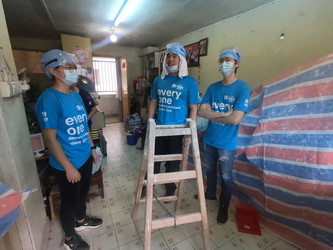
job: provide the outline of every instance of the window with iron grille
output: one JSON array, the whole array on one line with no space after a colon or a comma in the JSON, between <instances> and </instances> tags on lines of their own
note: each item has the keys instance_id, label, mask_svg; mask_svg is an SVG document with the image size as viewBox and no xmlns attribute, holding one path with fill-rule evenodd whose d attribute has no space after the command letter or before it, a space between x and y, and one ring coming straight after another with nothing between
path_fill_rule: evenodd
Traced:
<instances>
[{"instance_id":1,"label":"window with iron grille","mask_svg":"<svg viewBox=\"0 0 333 250\"><path fill-rule=\"evenodd\" d=\"M94 75L95 87L97 92L103 94L115 94L117 91L117 81L116 66L116 62L115 58L97 57L93 57L93 63Z\"/></svg>"}]
</instances>

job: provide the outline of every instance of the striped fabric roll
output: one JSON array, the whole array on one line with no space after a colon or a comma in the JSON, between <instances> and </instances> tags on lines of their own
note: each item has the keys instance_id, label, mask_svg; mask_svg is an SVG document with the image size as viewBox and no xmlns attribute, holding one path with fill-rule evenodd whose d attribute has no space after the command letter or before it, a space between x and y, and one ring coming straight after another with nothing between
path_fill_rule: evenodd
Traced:
<instances>
[{"instance_id":1,"label":"striped fabric roll","mask_svg":"<svg viewBox=\"0 0 333 250\"><path fill-rule=\"evenodd\" d=\"M240 127L238 156L234 168L235 198L242 202L246 202L256 207L260 214L261 222L269 229L294 244L304 249L333 249L333 243L333 54L332 54L263 84L252 92L249 111L244 118Z\"/></svg>"}]
</instances>

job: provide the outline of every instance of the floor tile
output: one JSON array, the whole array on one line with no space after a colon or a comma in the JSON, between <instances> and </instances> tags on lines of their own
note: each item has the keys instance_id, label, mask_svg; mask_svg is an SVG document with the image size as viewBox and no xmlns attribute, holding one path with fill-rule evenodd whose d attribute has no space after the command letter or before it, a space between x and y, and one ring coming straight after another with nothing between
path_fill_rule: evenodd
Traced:
<instances>
[{"instance_id":1,"label":"floor tile","mask_svg":"<svg viewBox=\"0 0 333 250\"><path fill-rule=\"evenodd\" d=\"M190 243L195 250L205 250L204 247L203 242L203 238L201 234L201 233L197 234L194 234L196 235L192 236L189 238L188 239ZM216 249L216 246L212 240L210 238L210 248L212 249Z\"/></svg>"},{"instance_id":2,"label":"floor tile","mask_svg":"<svg viewBox=\"0 0 333 250\"><path fill-rule=\"evenodd\" d=\"M110 209L108 204L106 203L101 204L103 205L99 205L90 209L91 213L93 216L97 216L102 217L110 215Z\"/></svg>"},{"instance_id":3,"label":"floor tile","mask_svg":"<svg viewBox=\"0 0 333 250\"><path fill-rule=\"evenodd\" d=\"M219 224L215 224L214 226L210 227L210 237L215 244L218 247L223 245L232 240L233 237L232 236L228 231L226 231L224 227Z\"/></svg>"},{"instance_id":4,"label":"floor tile","mask_svg":"<svg viewBox=\"0 0 333 250\"><path fill-rule=\"evenodd\" d=\"M151 249L157 250L164 249L162 250L168 249L168 246L162 235L160 231L156 231L151 234ZM144 239L141 240L144 242Z\"/></svg>"},{"instance_id":5,"label":"floor tile","mask_svg":"<svg viewBox=\"0 0 333 250\"><path fill-rule=\"evenodd\" d=\"M196 234L201 232L201 222L199 223L191 223L180 225L181 230L183 231L187 238L188 238Z\"/></svg>"},{"instance_id":6,"label":"floor tile","mask_svg":"<svg viewBox=\"0 0 333 250\"><path fill-rule=\"evenodd\" d=\"M94 237L93 238L94 243L93 244L93 249L96 250L108 250L118 249L118 245L116 236L114 230L112 230L102 234L98 235Z\"/></svg>"},{"instance_id":7,"label":"floor tile","mask_svg":"<svg viewBox=\"0 0 333 250\"><path fill-rule=\"evenodd\" d=\"M221 250L245 250L245 248L240 244L236 241L234 240L232 240L227 243L223 245L216 249Z\"/></svg>"},{"instance_id":8,"label":"floor tile","mask_svg":"<svg viewBox=\"0 0 333 250\"><path fill-rule=\"evenodd\" d=\"M187 239L170 247L170 250L194 250L194 249L188 240Z\"/></svg>"},{"instance_id":9,"label":"floor tile","mask_svg":"<svg viewBox=\"0 0 333 250\"><path fill-rule=\"evenodd\" d=\"M123 245L124 246L119 247L119 250L138 250L143 249L143 247L142 243L140 239L136 239L138 240L133 241Z\"/></svg>"},{"instance_id":10,"label":"floor tile","mask_svg":"<svg viewBox=\"0 0 333 250\"><path fill-rule=\"evenodd\" d=\"M185 240L186 238L186 236L178 226L176 227L171 227L160 229L161 233L169 247L170 247Z\"/></svg>"},{"instance_id":11,"label":"floor tile","mask_svg":"<svg viewBox=\"0 0 333 250\"><path fill-rule=\"evenodd\" d=\"M140 238L135 226L134 223L133 223L120 227L115 229L115 230L119 246L121 246L132 241L136 240Z\"/></svg>"},{"instance_id":12,"label":"floor tile","mask_svg":"<svg viewBox=\"0 0 333 250\"><path fill-rule=\"evenodd\" d=\"M116 229L117 228L122 227L129 224L133 224L133 221L132 216L130 212L130 210L126 209L127 210L123 210L120 212L112 214L112 217L113 223Z\"/></svg>"},{"instance_id":13,"label":"floor tile","mask_svg":"<svg viewBox=\"0 0 333 250\"><path fill-rule=\"evenodd\" d=\"M112 214L114 214L122 211L123 210L127 209L127 204L125 200L126 199L121 198L116 200L112 198L109 200L110 206L111 215Z\"/></svg>"},{"instance_id":14,"label":"floor tile","mask_svg":"<svg viewBox=\"0 0 333 250\"><path fill-rule=\"evenodd\" d=\"M267 248L267 250L297 250L300 249L290 244L289 243L282 240L279 240L274 243L274 244Z\"/></svg>"},{"instance_id":15,"label":"floor tile","mask_svg":"<svg viewBox=\"0 0 333 250\"><path fill-rule=\"evenodd\" d=\"M263 249L265 248L263 244L254 236L249 234L243 234L236 238L236 240L237 242L245 248L243 249Z\"/></svg>"}]
</instances>

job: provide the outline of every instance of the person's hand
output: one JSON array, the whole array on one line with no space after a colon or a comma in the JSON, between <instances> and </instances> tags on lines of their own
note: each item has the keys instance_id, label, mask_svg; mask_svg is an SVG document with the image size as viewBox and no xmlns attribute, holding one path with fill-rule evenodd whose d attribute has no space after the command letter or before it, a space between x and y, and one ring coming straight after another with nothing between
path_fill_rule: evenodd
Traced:
<instances>
[{"instance_id":1,"label":"person's hand","mask_svg":"<svg viewBox=\"0 0 333 250\"><path fill-rule=\"evenodd\" d=\"M224 112L224 115L227 116L231 115L233 113L233 109L231 109L226 112Z\"/></svg>"},{"instance_id":2,"label":"person's hand","mask_svg":"<svg viewBox=\"0 0 333 250\"><path fill-rule=\"evenodd\" d=\"M66 174L67 180L71 183L75 183L80 181L81 177L81 176L78 170L73 167L71 168L66 170Z\"/></svg>"},{"instance_id":3,"label":"person's hand","mask_svg":"<svg viewBox=\"0 0 333 250\"><path fill-rule=\"evenodd\" d=\"M98 162L98 156L96 152L97 151L93 149L92 152L93 159L93 163L97 164Z\"/></svg>"}]
</instances>

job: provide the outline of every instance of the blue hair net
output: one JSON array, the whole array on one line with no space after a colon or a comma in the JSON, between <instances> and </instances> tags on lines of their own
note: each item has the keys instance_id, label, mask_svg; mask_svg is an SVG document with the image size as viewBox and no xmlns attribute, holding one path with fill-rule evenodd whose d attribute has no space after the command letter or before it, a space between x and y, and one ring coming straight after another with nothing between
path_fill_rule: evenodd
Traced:
<instances>
[{"instance_id":1,"label":"blue hair net","mask_svg":"<svg viewBox=\"0 0 333 250\"><path fill-rule=\"evenodd\" d=\"M220 54L219 58L223 58L228 57L232 58L237 61L240 61L241 59L240 52L234 47L229 47L231 48L226 48L221 51Z\"/></svg>"},{"instance_id":2,"label":"blue hair net","mask_svg":"<svg viewBox=\"0 0 333 250\"><path fill-rule=\"evenodd\" d=\"M41 66L45 69L45 74L50 78L52 78L52 74L50 72L48 68L51 67L57 67L62 65L71 64L77 64L78 62L77 58L74 55L64 51L56 49L54 49L45 53L42 57L40 61Z\"/></svg>"},{"instance_id":3,"label":"blue hair net","mask_svg":"<svg viewBox=\"0 0 333 250\"><path fill-rule=\"evenodd\" d=\"M168 52L180 55L184 57L185 59L186 57L186 52L185 48L179 43L178 42L174 43L170 43L166 45L167 52Z\"/></svg>"}]
</instances>

